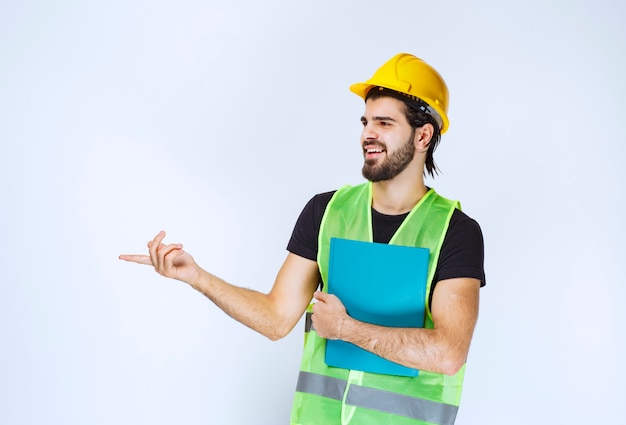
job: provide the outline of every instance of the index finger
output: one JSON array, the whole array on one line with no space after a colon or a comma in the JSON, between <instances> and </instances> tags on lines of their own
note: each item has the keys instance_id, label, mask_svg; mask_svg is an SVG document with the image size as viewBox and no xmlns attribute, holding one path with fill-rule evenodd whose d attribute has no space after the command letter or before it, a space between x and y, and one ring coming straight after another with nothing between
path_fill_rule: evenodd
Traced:
<instances>
[{"instance_id":1,"label":"index finger","mask_svg":"<svg viewBox=\"0 0 626 425\"><path fill-rule=\"evenodd\" d=\"M135 255L123 254L118 257L118 258L125 261L138 263L139 264L148 265L152 265L152 262L149 256L145 255Z\"/></svg>"}]
</instances>

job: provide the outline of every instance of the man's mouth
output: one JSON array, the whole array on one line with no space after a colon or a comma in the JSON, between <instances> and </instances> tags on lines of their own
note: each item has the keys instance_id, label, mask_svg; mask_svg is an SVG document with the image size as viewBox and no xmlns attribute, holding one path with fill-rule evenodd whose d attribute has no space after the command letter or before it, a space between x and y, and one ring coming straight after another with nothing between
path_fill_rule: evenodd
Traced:
<instances>
[{"instance_id":1,"label":"man's mouth","mask_svg":"<svg viewBox=\"0 0 626 425\"><path fill-rule=\"evenodd\" d=\"M384 147L368 145L370 146L364 146L364 154L366 159L372 159L377 157L387 151L383 148Z\"/></svg>"}]
</instances>

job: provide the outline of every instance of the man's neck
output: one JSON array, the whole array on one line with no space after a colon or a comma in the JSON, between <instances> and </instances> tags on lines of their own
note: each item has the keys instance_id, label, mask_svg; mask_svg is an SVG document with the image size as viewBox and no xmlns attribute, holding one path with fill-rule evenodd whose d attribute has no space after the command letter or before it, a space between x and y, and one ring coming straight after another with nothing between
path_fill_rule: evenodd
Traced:
<instances>
[{"instance_id":1,"label":"man's neck","mask_svg":"<svg viewBox=\"0 0 626 425\"><path fill-rule=\"evenodd\" d=\"M392 215L397 215L406 213L412 210L415 205L421 200L423 196L427 193L428 189L425 185L421 174L417 179L414 174L411 179L403 178L397 178L402 176L398 176L391 180L377 182L373 183L373 196L372 205L375 210L383 214Z\"/></svg>"}]
</instances>

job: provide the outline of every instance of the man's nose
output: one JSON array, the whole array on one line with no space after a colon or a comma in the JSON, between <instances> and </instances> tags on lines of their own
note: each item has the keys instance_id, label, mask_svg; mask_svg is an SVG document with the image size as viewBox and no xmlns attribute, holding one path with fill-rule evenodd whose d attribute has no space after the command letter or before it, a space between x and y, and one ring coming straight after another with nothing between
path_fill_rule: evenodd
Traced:
<instances>
[{"instance_id":1,"label":"man's nose","mask_svg":"<svg viewBox=\"0 0 626 425\"><path fill-rule=\"evenodd\" d=\"M374 140L378 138L378 136L373 125L370 123L364 125L362 132L362 138L364 141L367 140Z\"/></svg>"}]
</instances>

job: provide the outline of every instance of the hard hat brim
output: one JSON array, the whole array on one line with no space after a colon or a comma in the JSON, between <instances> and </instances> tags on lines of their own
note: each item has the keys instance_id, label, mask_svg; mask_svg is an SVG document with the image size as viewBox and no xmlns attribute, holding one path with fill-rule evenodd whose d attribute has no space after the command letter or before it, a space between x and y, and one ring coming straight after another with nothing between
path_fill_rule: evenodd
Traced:
<instances>
[{"instance_id":1,"label":"hard hat brim","mask_svg":"<svg viewBox=\"0 0 626 425\"><path fill-rule=\"evenodd\" d=\"M397 88L386 85L374 85L370 82L354 83L349 87L350 91L357 95L365 100L366 96L373 87L382 87L401 93ZM448 129L449 123L447 116L444 110L438 105L430 99L422 99L432 110L436 111L436 115L435 119L439 118L440 122L439 125L441 134L445 133Z\"/></svg>"},{"instance_id":2,"label":"hard hat brim","mask_svg":"<svg viewBox=\"0 0 626 425\"><path fill-rule=\"evenodd\" d=\"M349 87L350 91L364 99L367 93L371 87L373 87L371 84L366 82L361 82L363 83L357 83L353 84Z\"/></svg>"}]
</instances>

